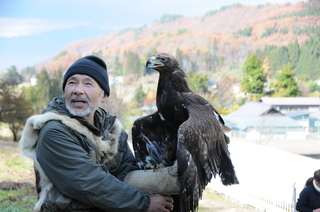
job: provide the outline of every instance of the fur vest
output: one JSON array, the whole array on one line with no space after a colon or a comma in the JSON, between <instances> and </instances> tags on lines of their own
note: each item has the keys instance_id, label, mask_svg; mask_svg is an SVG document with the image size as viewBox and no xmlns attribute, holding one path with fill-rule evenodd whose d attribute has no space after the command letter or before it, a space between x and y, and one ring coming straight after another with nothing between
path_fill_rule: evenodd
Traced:
<instances>
[{"instance_id":1,"label":"fur vest","mask_svg":"<svg viewBox=\"0 0 320 212\"><path fill-rule=\"evenodd\" d=\"M36 147L40 129L49 121L54 120L59 121L65 125L69 127L88 138L96 148L96 155L93 159L96 163L98 158L104 158L104 163L105 163L112 159L117 152L118 151L119 137L123 128L120 122L116 120L110 132L105 140L102 140L102 138L95 135L86 127L77 120L64 115L62 115L52 112L48 112L41 115L35 115L29 118L26 123L25 127L22 133L22 136L19 143L21 152L27 156L34 160L34 167L40 175L40 185L41 190L38 201L35 206L35 211L40 211L43 203L48 193L52 187L52 183L42 169L36 157Z\"/></svg>"}]
</instances>

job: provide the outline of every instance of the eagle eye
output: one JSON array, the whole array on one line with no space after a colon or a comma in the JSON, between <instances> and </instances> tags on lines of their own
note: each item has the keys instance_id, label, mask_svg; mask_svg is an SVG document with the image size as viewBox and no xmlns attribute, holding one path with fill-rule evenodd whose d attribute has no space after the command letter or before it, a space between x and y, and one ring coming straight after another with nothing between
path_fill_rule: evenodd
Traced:
<instances>
[{"instance_id":1,"label":"eagle eye","mask_svg":"<svg viewBox=\"0 0 320 212\"><path fill-rule=\"evenodd\" d=\"M166 62L166 59L165 58L161 58L161 62Z\"/></svg>"}]
</instances>

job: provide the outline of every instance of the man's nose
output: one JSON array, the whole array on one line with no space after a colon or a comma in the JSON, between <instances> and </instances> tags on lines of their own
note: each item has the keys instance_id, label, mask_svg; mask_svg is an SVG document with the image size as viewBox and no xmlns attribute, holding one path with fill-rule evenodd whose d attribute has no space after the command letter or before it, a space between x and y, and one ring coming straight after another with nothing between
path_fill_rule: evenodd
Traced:
<instances>
[{"instance_id":1,"label":"man's nose","mask_svg":"<svg viewBox=\"0 0 320 212\"><path fill-rule=\"evenodd\" d=\"M78 85L74 88L73 93L77 94L81 94L84 93L84 85L82 83L78 83L80 84L76 84Z\"/></svg>"}]
</instances>

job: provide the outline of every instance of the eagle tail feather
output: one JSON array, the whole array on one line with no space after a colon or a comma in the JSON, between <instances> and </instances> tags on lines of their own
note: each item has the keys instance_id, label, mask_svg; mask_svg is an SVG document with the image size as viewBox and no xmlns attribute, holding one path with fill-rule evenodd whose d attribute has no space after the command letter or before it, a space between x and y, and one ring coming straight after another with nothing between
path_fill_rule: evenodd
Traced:
<instances>
[{"instance_id":1,"label":"eagle tail feather","mask_svg":"<svg viewBox=\"0 0 320 212\"><path fill-rule=\"evenodd\" d=\"M223 148L222 146L221 158L221 162L219 171L219 175L223 185L226 185L239 184L239 182L236 175L230 156L228 149L226 144Z\"/></svg>"}]
</instances>

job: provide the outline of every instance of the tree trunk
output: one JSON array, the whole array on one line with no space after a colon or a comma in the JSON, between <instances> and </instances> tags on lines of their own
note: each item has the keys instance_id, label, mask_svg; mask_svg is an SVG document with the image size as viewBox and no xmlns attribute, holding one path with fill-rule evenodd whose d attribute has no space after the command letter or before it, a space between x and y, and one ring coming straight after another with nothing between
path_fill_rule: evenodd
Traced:
<instances>
[{"instance_id":1,"label":"tree trunk","mask_svg":"<svg viewBox=\"0 0 320 212\"><path fill-rule=\"evenodd\" d=\"M13 141L16 142L18 141L18 136L17 135L18 129L17 131L14 127L10 127L10 129L13 135Z\"/></svg>"}]
</instances>

